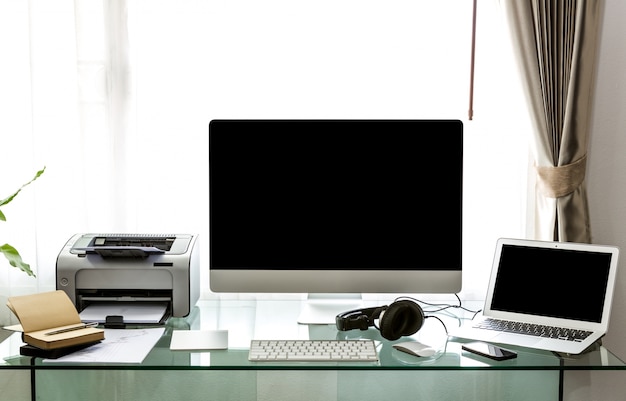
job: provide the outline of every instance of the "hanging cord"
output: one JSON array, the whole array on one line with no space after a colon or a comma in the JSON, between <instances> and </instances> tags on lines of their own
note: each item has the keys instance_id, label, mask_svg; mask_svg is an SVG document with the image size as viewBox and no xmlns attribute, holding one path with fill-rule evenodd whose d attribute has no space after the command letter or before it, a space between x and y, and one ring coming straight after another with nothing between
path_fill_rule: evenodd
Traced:
<instances>
[{"instance_id":1,"label":"hanging cord","mask_svg":"<svg viewBox=\"0 0 626 401\"><path fill-rule=\"evenodd\" d=\"M474 86L474 77L475 55L476 29L477 0L473 0L473 5L472 27L471 48L470 74L469 104L468 117L470 121L473 119L473 108Z\"/></svg>"}]
</instances>

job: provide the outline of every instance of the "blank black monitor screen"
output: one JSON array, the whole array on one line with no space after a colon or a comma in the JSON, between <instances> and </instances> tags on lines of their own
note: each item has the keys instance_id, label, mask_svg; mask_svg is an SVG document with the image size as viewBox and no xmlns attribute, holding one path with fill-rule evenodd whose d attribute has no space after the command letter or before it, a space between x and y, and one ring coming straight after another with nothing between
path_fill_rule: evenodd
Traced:
<instances>
[{"instance_id":1,"label":"blank black monitor screen","mask_svg":"<svg viewBox=\"0 0 626 401\"><path fill-rule=\"evenodd\" d=\"M210 248L211 289L217 292L330 292L334 293L459 292L461 284L462 252L462 213L463 127L459 120L212 120L209 131Z\"/></svg>"}]
</instances>

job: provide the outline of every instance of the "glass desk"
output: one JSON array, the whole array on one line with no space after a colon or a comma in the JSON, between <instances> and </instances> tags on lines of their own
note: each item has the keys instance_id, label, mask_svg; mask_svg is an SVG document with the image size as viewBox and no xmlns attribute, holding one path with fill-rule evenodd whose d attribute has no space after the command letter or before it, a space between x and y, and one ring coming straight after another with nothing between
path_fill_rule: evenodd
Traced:
<instances>
[{"instance_id":1,"label":"glass desk","mask_svg":"<svg viewBox=\"0 0 626 401\"><path fill-rule=\"evenodd\" d=\"M626 370L626 365L602 345L580 356L564 357L548 352L512 347L519 354L516 359L497 362L461 350L462 342L447 337L443 324L450 330L472 316L458 309L436 314L443 322L429 318L412 338L436 348L437 352L431 357L416 357L393 349L392 344L410 339L405 337L394 342L383 339L377 330L338 332L334 325L300 325L296 323L303 302L290 300L213 300L199 302L188 318L169 319L163 335L141 364L108 363L57 363L18 355L22 343L18 332L0 343L0 400L146 400L359 400L427 400L440 399L489 400L551 400L562 399L564 375L569 371L611 371ZM283 363L251 362L247 360L250 339L345 339L371 338L378 342L379 362L350 363L342 362ZM169 349L173 330L229 330L229 346L228 350L194 351L173 351Z\"/></svg>"}]
</instances>

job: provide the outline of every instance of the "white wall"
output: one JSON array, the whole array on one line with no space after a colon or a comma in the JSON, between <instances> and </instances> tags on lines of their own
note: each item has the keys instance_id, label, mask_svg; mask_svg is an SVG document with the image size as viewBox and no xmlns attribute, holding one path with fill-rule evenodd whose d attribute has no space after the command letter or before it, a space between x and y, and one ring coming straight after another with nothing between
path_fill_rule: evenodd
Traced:
<instances>
[{"instance_id":1,"label":"white wall","mask_svg":"<svg viewBox=\"0 0 626 401\"><path fill-rule=\"evenodd\" d=\"M610 332L606 338L606 344L621 358L626 359L626 273L626 196L626 156L626 79L626 26L622 18L626 13L626 2L619 0L608 0L605 6L604 25L601 35L600 55L594 113L591 130L590 155L587 176L593 242L613 244L621 247L621 270L618 274L617 292L614 300Z\"/></svg>"},{"instance_id":2,"label":"white wall","mask_svg":"<svg viewBox=\"0 0 626 401\"><path fill-rule=\"evenodd\" d=\"M626 110L626 27L623 18L626 13L626 3L622 0L606 0L604 12L604 25L601 31L595 102L591 131L589 162L587 169L587 183L593 242L616 245L621 247L620 266L609 332L604 341L604 345L622 359L626 359L626 266L626 174ZM626 373L596 373L592 375L573 374L568 376L571 399L587 400L592 399L623 399L626 391Z\"/></svg>"}]
</instances>

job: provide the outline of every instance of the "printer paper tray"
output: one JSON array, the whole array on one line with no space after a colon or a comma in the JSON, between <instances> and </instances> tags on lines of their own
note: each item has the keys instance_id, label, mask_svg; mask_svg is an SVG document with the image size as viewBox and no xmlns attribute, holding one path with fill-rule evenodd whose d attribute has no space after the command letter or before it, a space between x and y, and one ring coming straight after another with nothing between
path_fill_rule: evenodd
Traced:
<instances>
[{"instance_id":1,"label":"printer paper tray","mask_svg":"<svg viewBox=\"0 0 626 401\"><path fill-rule=\"evenodd\" d=\"M160 324L167 318L168 308L168 302L99 302L90 304L79 313L80 317L83 322L94 322L105 323L107 316L123 316L125 324Z\"/></svg>"}]
</instances>

